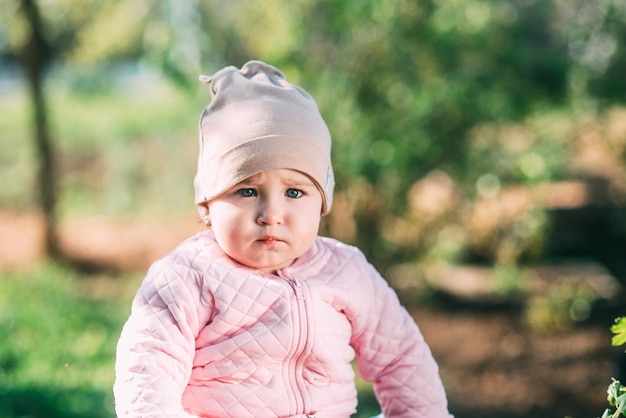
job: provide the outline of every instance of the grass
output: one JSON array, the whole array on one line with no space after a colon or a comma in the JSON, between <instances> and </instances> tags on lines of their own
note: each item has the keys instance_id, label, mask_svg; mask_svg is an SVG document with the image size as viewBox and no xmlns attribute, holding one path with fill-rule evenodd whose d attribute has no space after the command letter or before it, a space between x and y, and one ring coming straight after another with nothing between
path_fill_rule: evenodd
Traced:
<instances>
[{"instance_id":1,"label":"grass","mask_svg":"<svg viewBox=\"0 0 626 418\"><path fill-rule=\"evenodd\" d=\"M113 368L116 342L124 319L129 309L130 295L124 288L130 280L123 278L119 279L79 277L76 273L54 264L46 264L27 272L16 273L0 272L0 344L0 417L114 417L111 389L114 378ZM106 297L94 290L104 279L107 283Z\"/></svg>"}]
</instances>

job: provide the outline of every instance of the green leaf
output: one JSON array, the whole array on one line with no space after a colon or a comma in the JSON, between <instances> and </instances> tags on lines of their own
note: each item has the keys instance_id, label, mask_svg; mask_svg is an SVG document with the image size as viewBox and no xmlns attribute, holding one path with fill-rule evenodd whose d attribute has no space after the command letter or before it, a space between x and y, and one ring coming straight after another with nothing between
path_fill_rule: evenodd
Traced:
<instances>
[{"instance_id":1,"label":"green leaf","mask_svg":"<svg viewBox=\"0 0 626 418\"><path fill-rule=\"evenodd\" d=\"M615 379L611 379L613 380L611 384L607 390L607 399L610 405L616 408L616 412L610 415L610 410L606 410L602 417L603 418L617 418L622 416L626 411L626 387L622 386L620 382Z\"/></svg>"},{"instance_id":2,"label":"green leaf","mask_svg":"<svg viewBox=\"0 0 626 418\"><path fill-rule=\"evenodd\" d=\"M626 317L618 317L615 321L610 330L615 334L612 338L611 342L613 346L618 346L626 344Z\"/></svg>"},{"instance_id":3,"label":"green leaf","mask_svg":"<svg viewBox=\"0 0 626 418\"><path fill-rule=\"evenodd\" d=\"M611 411L609 409L605 409L605 410L601 418L611 418Z\"/></svg>"},{"instance_id":4,"label":"green leaf","mask_svg":"<svg viewBox=\"0 0 626 418\"><path fill-rule=\"evenodd\" d=\"M623 394L617 398L616 403L616 412L619 412L623 414L625 411L626 413L626 393Z\"/></svg>"}]
</instances>

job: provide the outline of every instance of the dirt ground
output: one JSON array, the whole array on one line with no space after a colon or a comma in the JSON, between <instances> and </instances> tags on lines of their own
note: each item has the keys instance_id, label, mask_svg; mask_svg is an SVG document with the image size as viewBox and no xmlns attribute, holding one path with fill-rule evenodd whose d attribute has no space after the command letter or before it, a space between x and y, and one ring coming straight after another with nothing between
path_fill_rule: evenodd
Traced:
<instances>
[{"instance_id":1,"label":"dirt ground","mask_svg":"<svg viewBox=\"0 0 626 418\"><path fill-rule=\"evenodd\" d=\"M451 410L457 418L565 418L599 417L606 406L606 389L612 377L624 378L624 349L610 346L610 326L619 310L595 310L588 320L569 329L547 332L533 329L520 319L519 310L505 306L489 309L479 309L463 304L442 302L424 307L410 307L440 366L441 374L448 391ZM61 241L65 250L74 257L119 270L144 271L152 260L166 253L184 238L201 229L194 212L164 219L142 219L116 220L101 218L75 220L61 223ZM34 214L0 213L0 268L19 269L42 260L42 219Z\"/></svg>"}]
</instances>

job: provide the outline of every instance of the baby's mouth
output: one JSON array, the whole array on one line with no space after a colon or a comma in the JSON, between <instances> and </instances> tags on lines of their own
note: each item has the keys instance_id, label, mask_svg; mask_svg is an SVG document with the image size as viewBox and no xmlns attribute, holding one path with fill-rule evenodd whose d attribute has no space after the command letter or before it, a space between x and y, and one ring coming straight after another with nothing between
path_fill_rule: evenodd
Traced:
<instances>
[{"instance_id":1,"label":"baby's mouth","mask_svg":"<svg viewBox=\"0 0 626 418\"><path fill-rule=\"evenodd\" d=\"M261 242L268 245L273 245L282 240L278 239L280 238L271 235L267 235L262 237L258 240Z\"/></svg>"}]
</instances>

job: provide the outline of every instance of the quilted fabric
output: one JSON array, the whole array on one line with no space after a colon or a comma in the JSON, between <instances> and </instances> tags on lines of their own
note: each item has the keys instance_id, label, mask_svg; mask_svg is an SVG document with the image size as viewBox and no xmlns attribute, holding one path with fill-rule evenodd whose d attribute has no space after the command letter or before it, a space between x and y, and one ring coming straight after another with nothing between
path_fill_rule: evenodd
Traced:
<instances>
[{"instance_id":1,"label":"quilted fabric","mask_svg":"<svg viewBox=\"0 0 626 418\"><path fill-rule=\"evenodd\" d=\"M436 363L416 324L398 301L397 296L358 249L328 238L318 237L311 249L294 264L275 275L266 274L241 265L224 255L216 244L209 230L192 237L150 268L133 302L131 315L124 327L118 344L115 387L116 410L119 417L286 417L347 418L356 411L356 392L352 362L356 354L359 372L366 379L374 382L375 393L386 417L451 417Z\"/></svg>"}]
</instances>

